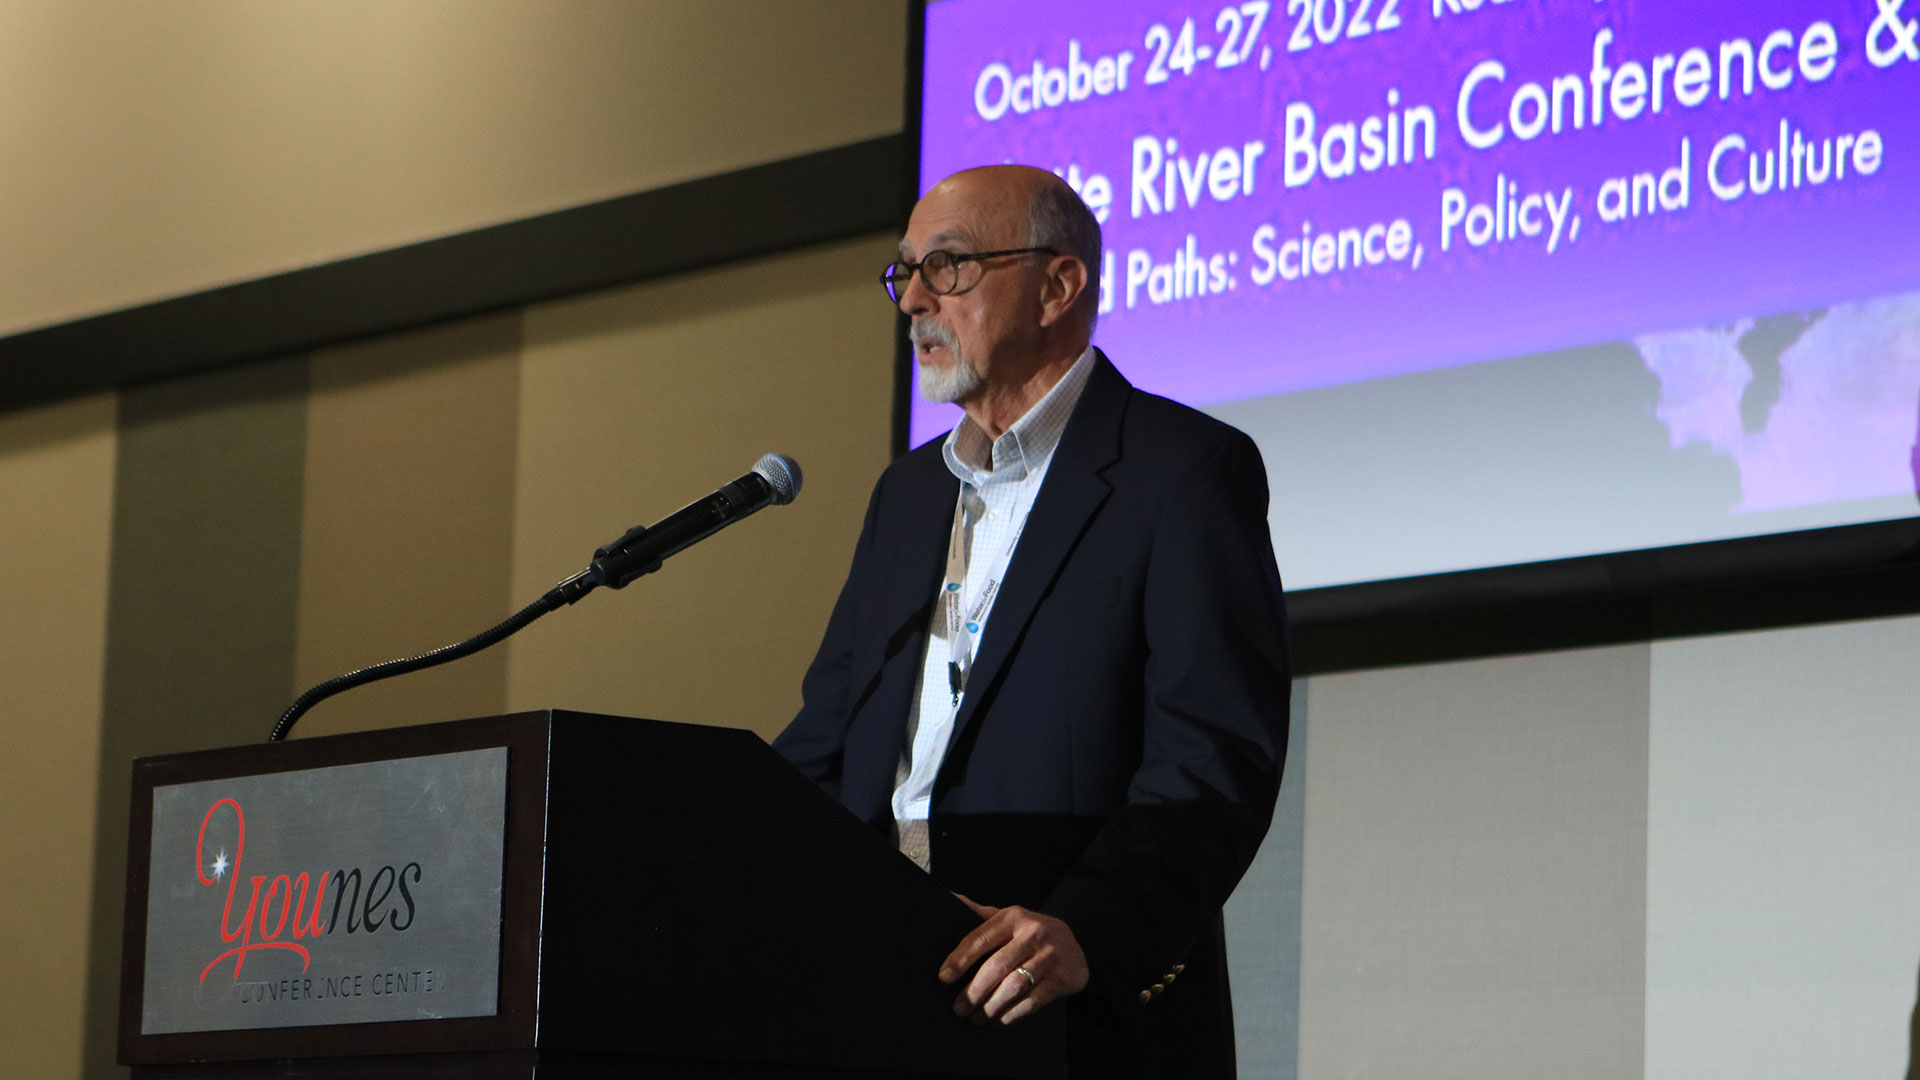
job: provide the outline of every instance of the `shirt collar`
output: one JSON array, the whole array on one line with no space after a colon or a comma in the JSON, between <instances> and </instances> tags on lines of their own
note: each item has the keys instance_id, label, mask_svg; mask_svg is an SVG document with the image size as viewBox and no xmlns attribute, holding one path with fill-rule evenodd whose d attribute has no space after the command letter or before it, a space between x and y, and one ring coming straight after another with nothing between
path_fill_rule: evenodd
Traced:
<instances>
[{"instance_id":1,"label":"shirt collar","mask_svg":"<svg viewBox=\"0 0 1920 1080\"><path fill-rule=\"evenodd\" d=\"M1019 481L1044 467L1058 444L1068 420L1090 376L1095 351L1090 345L1051 389L991 445L991 470L979 470L967 462L985 457L987 434L969 417L965 415L943 443L942 454L948 469L963 482L979 487L990 477Z\"/></svg>"}]
</instances>

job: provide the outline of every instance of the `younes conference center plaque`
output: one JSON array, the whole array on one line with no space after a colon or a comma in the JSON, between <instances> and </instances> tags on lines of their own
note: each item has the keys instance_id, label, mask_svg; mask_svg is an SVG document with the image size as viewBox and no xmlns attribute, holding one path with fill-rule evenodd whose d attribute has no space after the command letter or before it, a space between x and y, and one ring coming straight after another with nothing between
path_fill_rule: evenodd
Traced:
<instances>
[{"instance_id":1,"label":"younes conference center plaque","mask_svg":"<svg viewBox=\"0 0 1920 1080\"><path fill-rule=\"evenodd\" d=\"M153 792L141 1033L148 1035L494 1015L498 1007L502 861L508 750L492 748L156 787Z\"/></svg>"}]
</instances>

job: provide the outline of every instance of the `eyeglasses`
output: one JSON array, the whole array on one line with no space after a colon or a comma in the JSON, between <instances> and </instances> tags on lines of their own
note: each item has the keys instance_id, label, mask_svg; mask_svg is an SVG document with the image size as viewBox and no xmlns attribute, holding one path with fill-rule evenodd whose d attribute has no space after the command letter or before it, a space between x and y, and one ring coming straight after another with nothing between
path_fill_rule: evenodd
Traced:
<instances>
[{"instance_id":1,"label":"eyeglasses","mask_svg":"<svg viewBox=\"0 0 1920 1080\"><path fill-rule=\"evenodd\" d=\"M900 261L889 264L881 275L881 281L890 299L896 304L916 271L920 274L925 288L935 295L949 295L959 287L959 264L1003 256L1034 253L1059 254L1051 247L1027 247L984 252L955 254L942 250L929 251L919 262Z\"/></svg>"}]
</instances>

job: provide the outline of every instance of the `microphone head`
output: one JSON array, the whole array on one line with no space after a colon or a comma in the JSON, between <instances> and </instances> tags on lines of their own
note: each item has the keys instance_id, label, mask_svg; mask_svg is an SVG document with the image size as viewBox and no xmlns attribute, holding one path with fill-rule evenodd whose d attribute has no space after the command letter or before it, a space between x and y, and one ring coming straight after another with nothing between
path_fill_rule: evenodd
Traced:
<instances>
[{"instance_id":1,"label":"microphone head","mask_svg":"<svg viewBox=\"0 0 1920 1080\"><path fill-rule=\"evenodd\" d=\"M777 453L769 453L761 457L751 471L766 480L773 493L772 504L783 505L792 502L799 493L802 485L801 467L791 458Z\"/></svg>"}]
</instances>

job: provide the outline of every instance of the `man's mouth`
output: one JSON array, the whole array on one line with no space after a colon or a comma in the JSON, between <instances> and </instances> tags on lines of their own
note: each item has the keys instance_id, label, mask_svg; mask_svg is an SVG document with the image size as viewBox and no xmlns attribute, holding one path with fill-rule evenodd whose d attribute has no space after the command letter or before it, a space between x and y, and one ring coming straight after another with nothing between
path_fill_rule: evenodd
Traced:
<instances>
[{"instance_id":1,"label":"man's mouth","mask_svg":"<svg viewBox=\"0 0 1920 1080\"><path fill-rule=\"evenodd\" d=\"M946 327L928 320L916 319L909 332L909 339L918 360L923 363L931 362L936 351L944 352L950 357L957 356L956 345L951 332Z\"/></svg>"}]
</instances>

